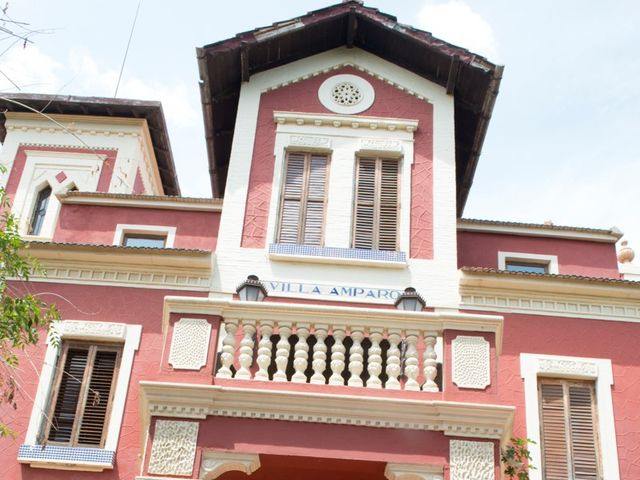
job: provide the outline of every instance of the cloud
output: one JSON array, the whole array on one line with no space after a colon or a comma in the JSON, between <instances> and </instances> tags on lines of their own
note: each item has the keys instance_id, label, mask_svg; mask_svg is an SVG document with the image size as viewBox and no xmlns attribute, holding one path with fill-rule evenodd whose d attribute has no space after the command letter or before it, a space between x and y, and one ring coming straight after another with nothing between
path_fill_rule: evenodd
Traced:
<instances>
[{"instance_id":1,"label":"cloud","mask_svg":"<svg viewBox=\"0 0 640 480\"><path fill-rule=\"evenodd\" d=\"M17 92L19 86L21 91L32 93L65 94L112 97L114 93L119 71L100 65L87 49L70 50L65 62L61 63L42 52L34 45L26 48L13 48L0 58L0 92ZM158 100L162 102L167 121L170 127L182 129L191 128L199 124L198 101L190 90L182 83L166 84L128 74L126 68L118 92L118 98L130 98L146 100Z\"/></svg>"},{"instance_id":2,"label":"cloud","mask_svg":"<svg viewBox=\"0 0 640 480\"><path fill-rule=\"evenodd\" d=\"M462 0L449 0L444 3L440 2L428 1L418 14L417 24L421 28L430 32L436 37L487 57L494 62L499 57L497 45L493 30L487 21Z\"/></svg>"}]
</instances>

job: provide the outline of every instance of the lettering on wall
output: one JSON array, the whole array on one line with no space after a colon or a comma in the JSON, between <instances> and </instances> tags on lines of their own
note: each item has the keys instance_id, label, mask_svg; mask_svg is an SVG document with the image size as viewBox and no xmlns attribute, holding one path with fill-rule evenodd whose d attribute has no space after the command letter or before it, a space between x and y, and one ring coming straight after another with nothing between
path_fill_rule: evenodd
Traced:
<instances>
[{"instance_id":1,"label":"lettering on wall","mask_svg":"<svg viewBox=\"0 0 640 480\"><path fill-rule=\"evenodd\" d=\"M339 300L343 300L382 303L393 303L403 291L391 288L380 288L349 285L310 283L305 283L271 280L262 280L270 295L275 296L287 297L320 298Z\"/></svg>"}]
</instances>

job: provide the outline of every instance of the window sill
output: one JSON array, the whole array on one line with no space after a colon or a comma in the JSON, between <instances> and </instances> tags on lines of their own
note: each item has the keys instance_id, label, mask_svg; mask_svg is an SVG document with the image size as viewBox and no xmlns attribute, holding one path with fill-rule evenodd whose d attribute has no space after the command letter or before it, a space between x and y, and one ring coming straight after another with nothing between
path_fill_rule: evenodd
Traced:
<instances>
[{"instance_id":1,"label":"window sill","mask_svg":"<svg viewBox=\"0 0 640 480\"><path fill-rule=\"evenodd\" d=\"M322 247L306 245L288 244L270 244L269 249L269 258L276 261L318 263L340 265L362 266L399 269L407 268L406 252L398 252L331 247Z\"/></svg>"},{"instance_id":2,"label":"window sill","mask_svg":"<svg viewBox=\"0 0 640 480\"><path fill-rule=\"evenodd\" d=\"M42 468L64 470L84 471L99 472L108 469L113 469L115 456L115 452L108 450L96 448L71 447L48 445L30 445L24 444L20 446L17 460L20 463L29 465L34 468Z\"/></svg>"}]
</instances>

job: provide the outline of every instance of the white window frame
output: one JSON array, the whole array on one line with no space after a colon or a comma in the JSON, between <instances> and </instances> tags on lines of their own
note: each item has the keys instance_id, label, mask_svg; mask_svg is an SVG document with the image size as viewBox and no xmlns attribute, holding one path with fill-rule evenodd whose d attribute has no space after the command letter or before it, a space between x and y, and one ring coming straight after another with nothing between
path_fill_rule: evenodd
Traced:
<instances>
[{"instance_id":1,"label":"white window frame","mask_svg":"<svg viewBox=\"0 0 640 480\"><path fill-rule=\"evenodd\" d=\"M172 226L141 225L135 224L117 224L114 236L113 245L122 246L125 235L130 234L157 235L166 237L165 246L164 248L173 248L176 234L176 227Z\"/></svg>"},{"instance_id":2,"label":"white window frame","mask_svg":"<svg viewBox=\"0 0 640 480\"><path fill-rule=\"evenodd\" d=\"M280 200L287 152L314 152L330 154L330 168L327 180L327 199L325 214L325 226L330 224L333 228L325 228L323 247L352 248L354 186L357 157L374 156L396 159L400 162L399 177L400 199L398 222L398 252L410 252L411 194L411 168L414 158L414 131L354 128L350 126L334 127L303 124L277 123L274 151L275 162L267 234L267 238L276 241ZM377 121L381 123L388 119L373 117L366 117L373 122Z\"/></svg>"},{"instance_id":3,"label":"white window frame","mask_svg":"<svg viewBox=\"0 0 640 480\"><path fill-rule=\"evenodd\" d=\"M535 264L543 265L548 267L548 274L559 274L558 259L556 255L538 254L534 254L522 252L512 252L498 251L498 266L499 270L506 270L506 264L511 261Z\"/></svg>"},{"instance_id":4,"label":"white window frame","mask_svg":"<svg viewBox=\"0 0 640 480\"><path fill-rule=\"evenodd\" d=\"M607 480L619 480L619 469L611 388L613 381L612 363L610 359L561 356L521 353L520 358L521 377L524 381L526 427L527 431L527 437L537 443L529 445L533 465L537 468L529 472L530 480L543 480L542 473L542 453L541 448L538 385L538 378L557 378L587 380L592 380L595 384L597 415L603 478Z\"/></svg>"},{"instance_id":5,"label":"white window frame","mask_svg":"<svg viewBox=\"0 0 640 480\"><path fill-rule=\"evenodd\" d=\"M89 342L102 342L107 341L124 344L113 399L110 415L108 419L107 432L103 450L116 451L122 422L131 372L135 353L139 348L142 326L136 325L107 322L98 322L65 320L56 322L51 326L60 335L60 346L63 341L73 340ZM60 348L47 340L47 348L30 419L24 443L28 445L39 445L38 440L39 435L43 430L49 410L49 397L55 374L56 368L59 358Z\"/></svg>"}]
</instances>

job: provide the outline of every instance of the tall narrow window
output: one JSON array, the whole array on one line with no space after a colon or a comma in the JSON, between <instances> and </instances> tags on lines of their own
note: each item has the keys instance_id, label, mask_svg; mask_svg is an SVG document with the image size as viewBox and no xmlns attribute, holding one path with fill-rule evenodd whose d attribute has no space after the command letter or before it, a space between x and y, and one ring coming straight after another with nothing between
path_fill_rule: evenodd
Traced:
<instances>
[{"instance_id":1,"label":"tall narrow window","mask_svg":"<svg viewBox=\"0 0 640 480\"><path fill-rule=\"evenodd\" d=\"M387 250L394 251L398 249L399 176L399 160L379 158L358 158L357 165L355 192L353 246L359 249Z\"/></svg>"},{"instance_id":2,"label":"tall narrow window","mask_svg":"<svg viewBox=\"0 0 640 480\"><path fill-rule=\"evenodd\" d=\"M28 233L30 235L39 235L43 224L52 190L50 186L47 186L38 193L33 212Z\"/></svg>"},{"instance_id":3,"label":"tall narrow window","mask_svg":"<svg viewBox=\"0 0 640 480\"><path fill-rule=\"evenodd\" d=\"M599 466L594 384L589 382L541 379L539 383L541 430L543 461L543 475L546 480L597 480L601 478Z\"/></svg>"},{"instance_id":4,"label":"tall narrow window","mask_svg":"<svg viewBox=\"0 0 640 480\"><path fill-rule=\"evenodd\" d=\"M314 245L322 245L324 233L324 224L328 160L328 156L323 154L307 153L287 153L286 163L280 213L280 221L278 235L278 243Z\"/></svg>"},{"instance_id":5,"label":"tall narrow window","mask_svg":"<svg viewBox=\"0 0 640 480\"><path fill-rule=\"evenodd\" d=\"M107 425L122 349L116 346L83 344L65 344L57 365L57 373L51 403L48 428L46 437L49 443L70 446L84 446L103 447L107 429Z\"/></svg>"}]
</instances>

